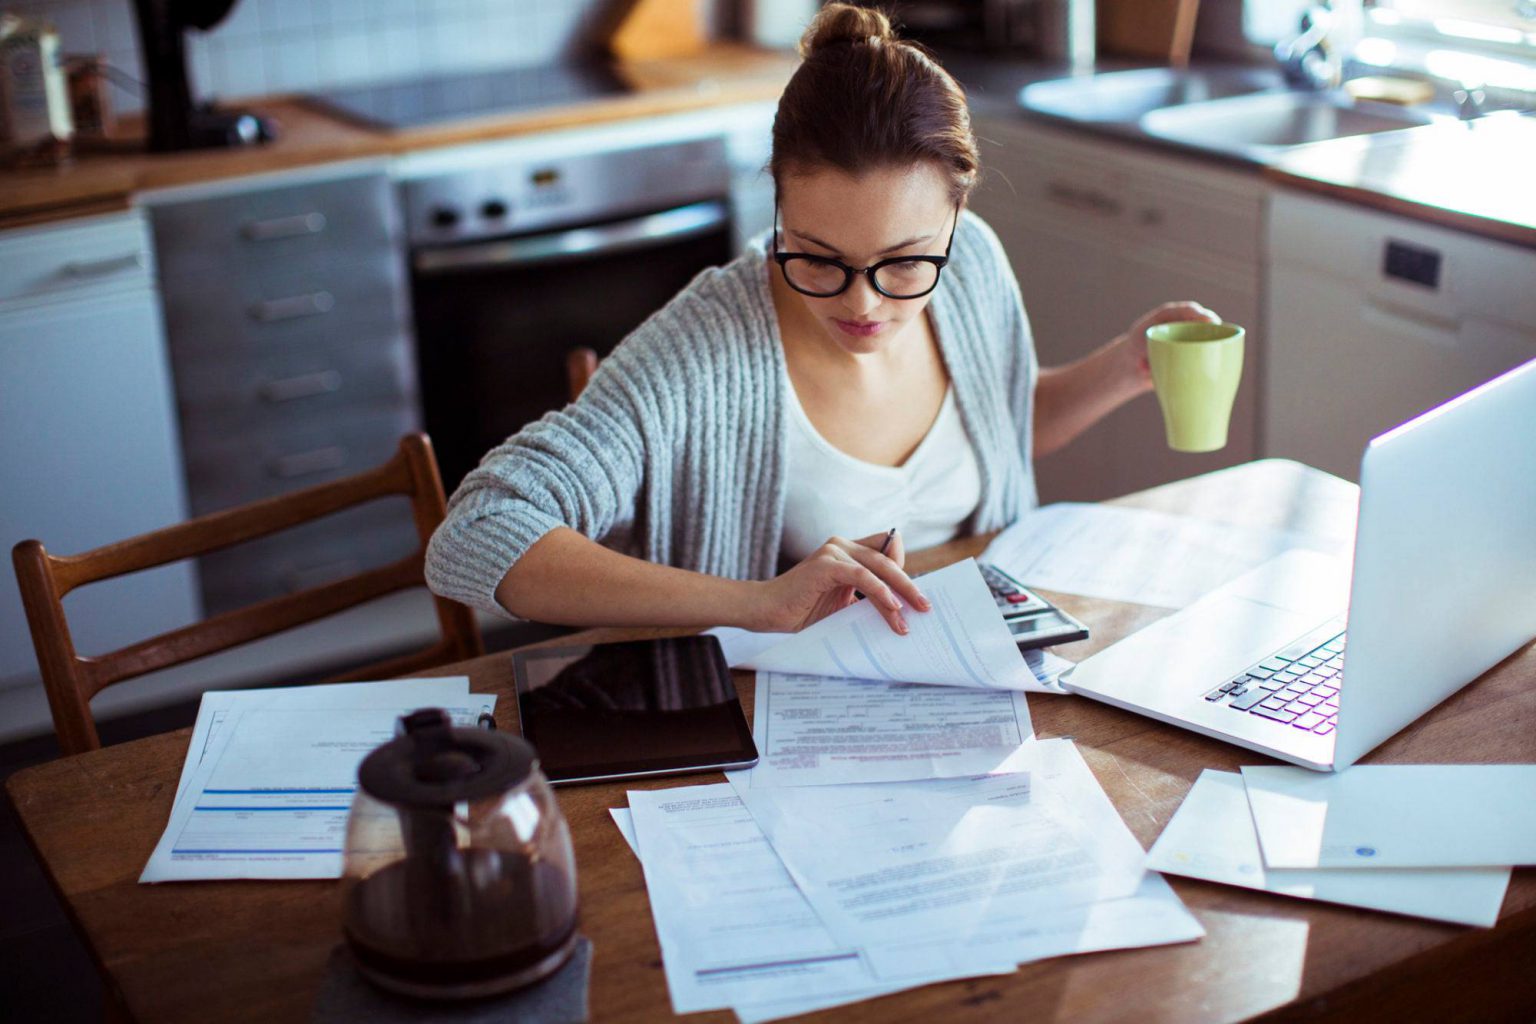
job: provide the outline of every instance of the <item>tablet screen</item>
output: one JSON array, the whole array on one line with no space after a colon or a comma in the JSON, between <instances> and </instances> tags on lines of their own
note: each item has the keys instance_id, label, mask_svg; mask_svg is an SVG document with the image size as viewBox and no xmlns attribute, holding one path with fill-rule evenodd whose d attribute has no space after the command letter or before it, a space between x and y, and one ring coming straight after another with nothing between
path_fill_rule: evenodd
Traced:
<instances>
[{"instance_id":1,"label":"tablet screen","mask_svg":"<svg viewBox=\"0 0 1536 1024\"><path fill-rule=\"evenodd\" d=\"M714 637L692 636L668 639L540 649L515 653L513 666L523 736L537 749L544 772L552 783L584 781L751 766L758 755L718 642Z\"/></svg>"}]
</instances>

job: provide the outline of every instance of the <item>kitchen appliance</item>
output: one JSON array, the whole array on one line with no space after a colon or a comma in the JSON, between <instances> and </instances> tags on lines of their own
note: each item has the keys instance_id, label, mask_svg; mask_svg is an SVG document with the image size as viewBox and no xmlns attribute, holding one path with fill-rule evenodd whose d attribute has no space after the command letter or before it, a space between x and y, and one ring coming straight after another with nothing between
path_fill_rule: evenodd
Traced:
<instances>
[{"instance_id":1,"label":"kitchen appliance","mask_svg":"<svg viewBox=\"0 0 1536 1024\"><path fill-rule=\"evenodd\" d=\"M444 710L424 709L400 719L403 734L372 752L362 763L348 821L344 865L345 940L360 972L383 989L423 998L473 998L511 991L544 979L564 964L577 943L577 892L574 856L568 826L553 798L533 747L519 738L490 729L455 728Z\"/></svg>"},{"instance_id":2,"label":"kitchen appliance","mask_svg":"<svg viewBox=\"0 0 1536 1024\"><path fill-rule=\"evenodd\" d=\"M524 147L501 162L410 180L403 184L421 395L425 417L450 492L486 452L527 424L568 401L567 354L583 346L605 356L623 337L680 291L702 269L731 259L730 169L724 137L713 135L662 142L595 140L591 149Z\"/></svg>"},{"instance_id":3,"label":"kitchen appliance","mask_svg":"<svg viewBox=\"0 0 1536 1024\"><path fill-rule=\"evenodd\" d=\"M595 60L520 67L346 88L310 97L333 111L373 127L396 130L439 123L528 111L623 94L631 90L612 65Z\"/></svg>"},{"instance_id":4,"label":"kitchen appliance","mask_svg":"<svg viewBox=\"0 0 1536 1024\"><path fill-rule=\"evenodd\" d=\"M271 140L276 134L271 123L247 111L215 109L211 104L194 105L187 75L184 32L188 28L211 29L224 19L237 0L134 0L144 66L147 70L149 95L149 148L156 152L249 145Z\"/></svg>"}]
</instances>

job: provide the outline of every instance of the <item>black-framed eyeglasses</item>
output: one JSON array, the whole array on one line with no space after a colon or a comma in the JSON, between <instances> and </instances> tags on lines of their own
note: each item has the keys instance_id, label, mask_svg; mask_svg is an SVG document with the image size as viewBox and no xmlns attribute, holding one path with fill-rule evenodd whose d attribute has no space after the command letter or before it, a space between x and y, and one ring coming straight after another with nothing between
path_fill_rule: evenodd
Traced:
<instances>
[{"instance_id":1,"label":"black-framed eyeglasses","mask_svg":"<svg viewBox=\"0 0 1536 1024\"><path fill-rule=\"evenodd\" d=\"M773 255L788 285L798 292L813 297L824 298L837 296L849 288L856 274L864 274L876 292L891 299L914 299L927 295L937 286L941 272L948 262L960 211L957 204L949 241L943 256L927 255L898 256L879 261L864 268L853 268L834 258L807 253L776 251ZM779 240L777 202L774 209L774 241Z\"/></svg>"}]
</instances>

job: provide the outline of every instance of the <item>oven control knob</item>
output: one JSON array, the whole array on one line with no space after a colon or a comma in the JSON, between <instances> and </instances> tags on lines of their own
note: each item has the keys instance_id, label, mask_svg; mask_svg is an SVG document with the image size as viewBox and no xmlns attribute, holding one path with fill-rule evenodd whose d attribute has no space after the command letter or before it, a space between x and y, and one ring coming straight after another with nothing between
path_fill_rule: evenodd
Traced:
<instances>
[{"instance_id":1,"label":"oven control knob","mask_svg":"<svg viewBox=\"0 0 1536 1024\"><path fill-rule=\"evenodd\" d=\"M506 201L496 199L484 201L480 209L482 217L489 219L501 219L506 217L509 211Z\"/></svg>"},{"instance_id":2,"label":"oven control knob","mask_svg":"<svg viewBox=\"0 0 1536 1024\"><path fill-rule=\"evenodd\" d=\"M434 225L441 228L450 228L456 226L460 219L460 214L455 208L447 206L440 206L433 209L431 213L431 220Z\"/></svg>"}]
</instances>

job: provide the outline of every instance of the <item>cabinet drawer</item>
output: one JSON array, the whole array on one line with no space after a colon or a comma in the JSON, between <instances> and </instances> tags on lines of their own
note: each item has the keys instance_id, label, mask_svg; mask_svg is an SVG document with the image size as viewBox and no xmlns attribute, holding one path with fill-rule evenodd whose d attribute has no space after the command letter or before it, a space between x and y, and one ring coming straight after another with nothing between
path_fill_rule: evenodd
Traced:
<instances>
[{"instance_id":1,"label":"cabinet drawer","mask_svg":"<svg viewBox=\"0 0 1536 1024\"><path fill-rule=\"evenodd\" d=\"M77 222L0 232L0 301L73 298L145 287L153 282L153 262L148 233L142 214L136 211L107 217L84 218Z\"/></svg>"},{"instance_id":2,"label":"cabinet drawer","mask_svg":"<svg viewBox=\"0 0 1536 1024\"><path fill-rule=\"evenodd\" d=\"M153 206L152 217L162 276L177 282L217 274L239 277L252 267L274 262L294 263L308 267L322 266L336 260L391 249L399 234L399 217L392 190L384 174L374 174L325 182L300 184L210 199Z\"/></svg>"},{"instance_id":3,"label":"cabinet drawer","mask_svg":"<svg viewBox=\"0 0 1536 1024\"><path fill-rule=\"evenodd\" d=\"M346 417L334 416L314 422L285 423L274 429L215 437L184 436L189 496L194 514L199 515L370 469L392 457L401 435L419 429L418 416L413 409L403 408L355 411Z\"/></svg>"},{"instance_id":4,"label":"cabinet drawer","mask_svg":"<svg viewBox=\"0 0 1536 1024\"><path fill-rule=\"evenodd\" d=\"M177 365L178 404L185 433L195 437L218 437L282 429L283 425L342 415L347 409L416 407L414 357L406 337L397 336L328 342L305 346L285 346L274 350L233 352L223 359L200 358Z\"/></svg>"},{"instance_id":5,"label":"cabinet drawer","mask_svg":"<svg viewBox=\"0 0 1536 1024\"><path fill-rule=\"evenodd\" d=\"M204 605L210 615L302 590L383 565L411 554L420 547L407 499L399 496L359 507L200 558L199 563Z\"/></svg>"},{"instance_id":6,"label":"cabinet drawer","mask_svg":"<svg viewBox=\"0 0 1536 1024\"><path fill-rule=\"evenodd\" d=\"M345 337L390 337L404 330L402 269L391 258L374 258L347 264L332 264L319 269L283 263L251 268L240 274L223 274L202 278L193 287L187 282L166 282L164 298L169 338L177 369L199 358L224 359L232 353L322 342L344 333Z\"/></svg>"}]
</instances>

